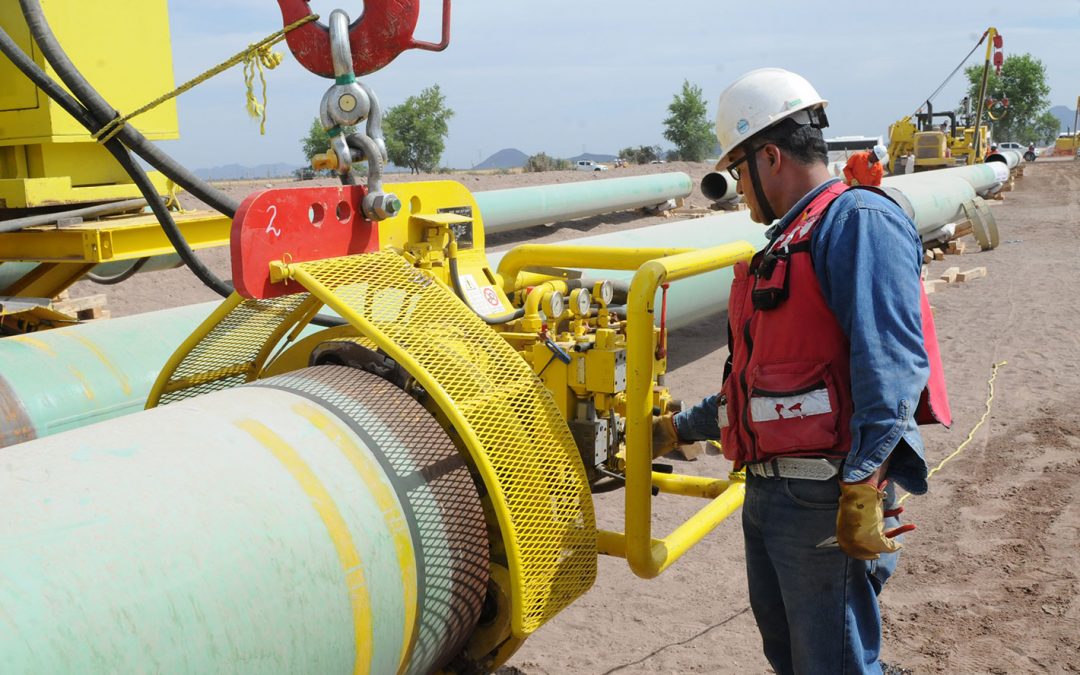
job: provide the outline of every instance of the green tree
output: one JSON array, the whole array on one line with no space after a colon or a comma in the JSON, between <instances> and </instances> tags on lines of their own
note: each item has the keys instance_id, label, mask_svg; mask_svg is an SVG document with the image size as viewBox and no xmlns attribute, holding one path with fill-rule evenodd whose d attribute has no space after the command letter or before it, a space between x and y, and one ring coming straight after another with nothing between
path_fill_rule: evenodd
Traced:
<instances>
[{"instance_id":1,"label":"green tree","mask_svg":"<svg viewBox=\"0 0 1080 675\"><path fill-rule=\"evenodd\" d=\"M543 172L557 170L567 170L571 168L569 160L552 157L543 152L540 152L529 157L524 167L524 172Z\"/></svg>"},{"instance_id":2,"label":"green tree","mask_svg":"<svg viewBox=\"0 0 1080 675\"><path fill-rule=\"evenodd\" d=\"M664 122L665 128L664 137L675 145L675 150L679 158L686 161L701 162L712 149L715 141L713 128L707 118L707 105L703 97L701 88L684 80L681 93L675 95L668 109L670 115Z\"/></svg>"},{"instance_id":3,"label":"green tree","mask_svg":"<svg viewBox=\"0 0 1080 675\"><path fill-rule=\"evenodd\" d=\"M643 145L636 148L632 147L625 148L618 153L618 157L629 163L640 164L647 164L660 158L661 149L657 146L647 146Z\"/></svg>"},{"instance_id":4,"label":"green tree","mask_svg":"<svg viewBox=\"0 0 1080 675\"><path fill-rule=\"evenodd\" d=\"M306 159L309 163L316 154L324 153L329 149L330 145L329 137L323 128L317 116L313 121L306 137L301 139L302 151ZM346 127L346 133L352 133L353 127Z\"/></svg>"},{"instance_id":5,"label":"green tree","mask_svg":"<svg viewBox=\"0 0 1080 675\"><path fill-rule=\"evenodd\" d=\"M448 134L448 121L455 113L445 105L445 98L437 84L423 90L419 95L410 97L403 103L390 109L384 117L384 131L389 160L398 166L410 168L411 173L431 172L436 170L445 147L445 139Z\"/></svg>"},{"instance_id":6,"label":"green tree","mask_svg":"<svg viewBox=\"0 0 1080 675\"><path fill-rule=\"evenodd\" d=\"M1061 125L1060 121L1054 114L1049 111L1044 111L1034 122L1029 133L1021 137L1023 142L1047 144L1055 142L1061 129Z\"/></svg>"},{"instance_id":7,"label":"green tree","mask_svg":"<svg viewBox=\"0 0 1080 675\"><path fill-rule=\"evenodd\" d=\"M1009 102L1006 113L998 120L990 120L988 114L984 112L983 124L990 123L993 137L997 141L1007 141L1030 142L1046 131L1047 121L1041 117L1048 111L1050 104L1050 89L1046 82L1045 68L1041 60L1027 53L1019 55L1011 55L1005 58L999 75L991 68L987 78L986 98L997 100L1007 98ZM968 94L970 98L972 111L977 110L979 93L984 67L980 64L964 69L969 81Z\"/></svg>"}]
</instances>

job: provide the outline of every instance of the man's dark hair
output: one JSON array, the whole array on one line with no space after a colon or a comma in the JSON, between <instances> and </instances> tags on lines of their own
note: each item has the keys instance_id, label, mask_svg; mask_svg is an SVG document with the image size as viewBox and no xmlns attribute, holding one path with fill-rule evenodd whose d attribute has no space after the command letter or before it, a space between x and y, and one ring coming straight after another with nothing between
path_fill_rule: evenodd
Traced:
<instances>
[{"instance_id":1,"label":"man's dark hair","mask_svg":"<svg viewBox=\"0 0 1080 675\"><path fill-rule=\"evenodd\" d=\"M799 124L790 119L786 119L761 132L755 139L756 145L760 146L767 143L775 144L800 164L808 165L816 163L828 164L828 150L821 129L810 125Z\"/></svg>"}]
</instances>

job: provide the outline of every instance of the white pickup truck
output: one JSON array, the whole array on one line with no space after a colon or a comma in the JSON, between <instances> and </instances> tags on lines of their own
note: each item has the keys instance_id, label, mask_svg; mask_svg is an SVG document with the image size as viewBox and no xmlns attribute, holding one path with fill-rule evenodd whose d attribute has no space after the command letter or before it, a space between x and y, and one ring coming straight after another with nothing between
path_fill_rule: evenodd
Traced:
<instances>
[{"instance_id":1,"label":"white pickup truck","mask_svg":"<svg viewBox=\"0 0 1080 675\"><path fill-rule=\"evenodd\" d=\"M577 160L575 163L575 169L581 171L604 171L608 170L608 166L589 160Z\"/></svg>"}]
</instances>

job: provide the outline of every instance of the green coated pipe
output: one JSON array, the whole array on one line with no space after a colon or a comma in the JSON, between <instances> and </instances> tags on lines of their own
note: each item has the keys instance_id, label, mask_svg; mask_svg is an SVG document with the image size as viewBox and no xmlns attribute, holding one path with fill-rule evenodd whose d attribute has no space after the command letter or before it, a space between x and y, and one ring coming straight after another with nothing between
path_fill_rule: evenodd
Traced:
<instances>
[{"instance_id":1,"label":"green coated pipe","mask_svg":"<svg viewBox=\"0 0 1080 675\"><path fill-rule=\"evenodd\" d=\"M486 527L478 493L450 438L427 412L408 395L372 374L341 366L321 366L10 447L0 465L0 492L5 499L0 528L0 648L6 673L251 672L428 673L455 656L476 625L486 592L488 568Z\"/></svg>"},{"instance_id":2,"label":"green coated pipe","mask_svg":"<svg viewBox=\"0 0 1080 675\"><path fill-rule=\"evenodd\" d=\"M141 316L95 323L38 334L28 339L59 343L50 350L34 350L10 338L0 339L0 390L0 419L32 419L30 436L9 432L7 441L0 430L0 447L139 409L162 366L173 350L208 313L206 308L193 313L187 308L155 313L154 329L161 338L147 340L130 349L125 341L145 320ZM973 191L991 189L999 177L991 168L963 167L887 178L884 185L897 189L912 207L919 232L930 233L961 218L963 203L973 198ZM744 240L759 248L765 245L764 227L751 221L747 210L576 239L575 245L638 247L704 247ZM667 320L672 328L682 327L725 310L732 272L729 268L678 282L669 291ZM125 376L126 390L112 383L116 378L108 368L95 374L84 374L84 361L124 362L129 359L140 362L139 375ZM64 356L53 364L51 353L59 353L77 338L51 337L63 330L77 337L90 330L95 348ZM631 273L586 269L585 276L629 281ZM109 382L109 398L96 394L99 377ZM502 253L488 254L492 267L497 267ZM20 418L15 415L21 409L30 410ZM14 422L5 428L19 429Z\"/></svg>"},{"instance_id":3,"label":"green coated pipe","mask_svg":"<svg viewBox=\"0 0 1080 675\"><path fill-rule=\"evenodd\" d=\"M918 232L923 236L939 231L942 226L963 218L963 204L972 201L977 195L971 184L960 176L940 170L931 172L909 174L887 178L882 181L882 188L898 190L902 198L896 198L902 205L909 206Z\"/></svg>"},{"instance_id":4,"label":"green coated pipe","mask_svg":"<svg viewBox=\"0 0 1080 675\"><path fill-rule=\"evenodd\" d=\"M681 172L669 172L660 174L607 179L481 192L474 195L484 219L485 232L491 234L611 212L659 205L672 199L684 198L690 194L693 186L688 174Z\"/></svg>"},{"instance_id":5,"label":"green coated pipe","mask_svg":"<svg viewBox=\"0 0 1080 675\"><path fill-rule=\"evenodd\" d=\"M104 321L98 321L62 328L0 339L0 432L0 447L35 438L47 436L139 410L143 407L150 387L168 358L191 332L218 304L213 302Z\"/></svg>"}]
</instances>

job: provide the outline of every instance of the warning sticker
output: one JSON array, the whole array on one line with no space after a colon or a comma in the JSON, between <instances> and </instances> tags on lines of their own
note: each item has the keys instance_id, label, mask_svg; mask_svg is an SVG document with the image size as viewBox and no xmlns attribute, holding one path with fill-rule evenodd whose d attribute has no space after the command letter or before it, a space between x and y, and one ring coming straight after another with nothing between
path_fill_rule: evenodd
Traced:
<instances>
[{"instance_id":1,"label":"warning sticker","mask_svg":"<svg viewBox=\"0 0 1080 675\"><path fill-rule=\"evenodd\" d=\"M488 286L480 286L472 275L459 275L461 288L474 311L483 316L492 316L505 313L506 309L495 290Z\"/></svg>"}]
</instances>

